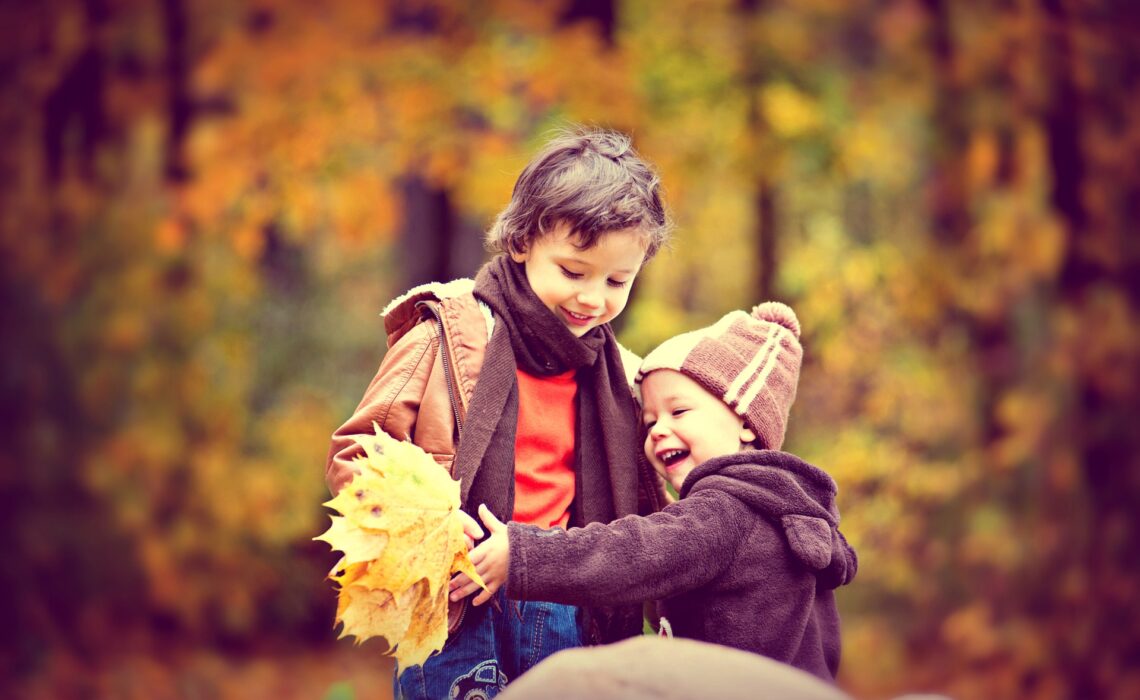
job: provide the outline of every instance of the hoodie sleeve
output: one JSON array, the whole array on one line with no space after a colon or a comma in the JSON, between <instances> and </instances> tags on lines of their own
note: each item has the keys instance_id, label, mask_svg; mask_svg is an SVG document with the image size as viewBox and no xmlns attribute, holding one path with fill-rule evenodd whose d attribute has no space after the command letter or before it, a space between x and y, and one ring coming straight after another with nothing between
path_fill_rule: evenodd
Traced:
<instances>
[{"instance_id":1,"label":"hoodie sleeve","mask_svg":"<svg viewBox=\"0 0 1140 700\"><path fill-rule=\"evenodd\" d=\"M746 505L726 494L711 491L673 503L660 512L645 516L627 516L608 524L592 523L582 528L544 530L527 524L509 523L510 568L506 591L509 598L550 601L578 605L619 605L670 597L696 588L716 578L729 563L742 535L738 524L750 517Z\"/></svg>"}]
</instances>

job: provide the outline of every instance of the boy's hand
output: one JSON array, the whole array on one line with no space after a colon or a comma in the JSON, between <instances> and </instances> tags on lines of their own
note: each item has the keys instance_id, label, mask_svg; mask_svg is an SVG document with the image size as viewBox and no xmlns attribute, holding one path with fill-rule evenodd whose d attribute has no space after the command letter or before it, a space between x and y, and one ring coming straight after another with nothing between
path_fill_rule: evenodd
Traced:
<instances>
[{"instance_id":1,"label":"boy's hand","mask_svg":"<svg viewBox=\"0 0 1140 700\"><path fill-rule=\"evenodd\" d=\"M472 601L477 606L491 600L494 595L506 581L509 571L509 538L507 526L496 518L484 504L479 507L479 515L490 534L489 538L473 549L470 553L470 559L487 587ZM449 585L451 601L458 601L481 588L462 573L452 579Z\"/></svg>"},{"instance_id":2,"label":"boy's hand","mask_svg":"<svg viewBox=\"0 0 1140 700\"><path fill-rule=\"evenodd\" d=\"M475 541L483 538L484 534L477 521L464 511L460 510L458 512L463 524L464 533L468 550L472 549Z\"/></svg>"}]
</instances>

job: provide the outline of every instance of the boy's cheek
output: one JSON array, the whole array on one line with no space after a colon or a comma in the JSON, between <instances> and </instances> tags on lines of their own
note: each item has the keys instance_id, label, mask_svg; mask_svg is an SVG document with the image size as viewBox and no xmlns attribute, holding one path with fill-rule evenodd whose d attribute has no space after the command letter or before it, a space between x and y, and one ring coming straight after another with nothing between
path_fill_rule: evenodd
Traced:
<instances>
[{"instance_id":1,"label":"boy's cheek","mask_svg":"<svg viewBox=\"0 0 1140 700\"><path fill-rule=\"evenodd\" d=\"M632 290L633 281L632 281L624 288L624 296L620 298L619 304L616 305L615 310L611 319L618 317L627 308L630 294Z\"/></svg>"}]
</instances>

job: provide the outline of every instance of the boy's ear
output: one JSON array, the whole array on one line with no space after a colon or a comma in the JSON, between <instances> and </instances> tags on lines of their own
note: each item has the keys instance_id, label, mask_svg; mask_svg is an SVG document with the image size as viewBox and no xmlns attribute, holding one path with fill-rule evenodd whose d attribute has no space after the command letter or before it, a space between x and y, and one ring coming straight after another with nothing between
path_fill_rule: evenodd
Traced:
<instances>
[{"instance_id":1,"label":"boy's ear","mask_svg":"<svg viewBox=\"0 0 1140 700\"><path fill-rule=\"evenodd\" d=\"M758 439L754 431L747 427L742 427L740 434L740 441L744 444L752 444Z\"/></svg>"},{"instance_id":2,"label":"boy's ear","mask_svg":"<svg viewBox=\"0 0 1140 700\"><path fill-rule=\"evenodd\" d=\"M519 263L525 263L528 257L528 252L525 250L521 250L519 251L511 251L510 256L514 262Z\"/></svg>"}]
</instances>

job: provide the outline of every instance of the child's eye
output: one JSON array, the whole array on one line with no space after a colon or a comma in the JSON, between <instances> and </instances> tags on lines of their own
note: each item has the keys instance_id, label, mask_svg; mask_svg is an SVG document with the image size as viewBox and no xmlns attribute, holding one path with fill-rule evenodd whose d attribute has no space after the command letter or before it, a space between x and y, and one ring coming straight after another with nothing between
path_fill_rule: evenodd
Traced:
<instances>
[{"instance_id":1,"label":"child's eye","mask_svg":"<svg viewBox=\"0 0 1140 700\"><path fill-rule=\"evenodd\" d=\"M656 419L647 419L643 421L645 429L652 429L656 423Z\"/></svg>"},{"instance_id":2,"label":"child's eye","mask_svg":"<svg viewBox=\"0 0 1140 700\"><path fill-rule=\"evenodd\" d=\"M576 273L562 266L559 266L563 275L568 278L573 280L580 279L583 275L580 273Z\"/></svg>"},{"instance_id":3,"label":"child's eye","mask_svg":"<svg viewBox=\"0 0 1140 700\"><path fill-rule=\"evenodd\" d=\"M677 408L672 410L671 415L674 417L679 417L690 410L686 408Z\"/></svg>"},{"instance_id":4,"label":"child's eye","mask_svg":"<svg viewBox=\"0 0 1140 700\"><path fill-rule=\"evenodd\" d=\"M617 288L622 288L629 284L629 280L621 281L616 280L612 279L608 279L607 283L610 287Z\"/></svg>"}]
</instances>

